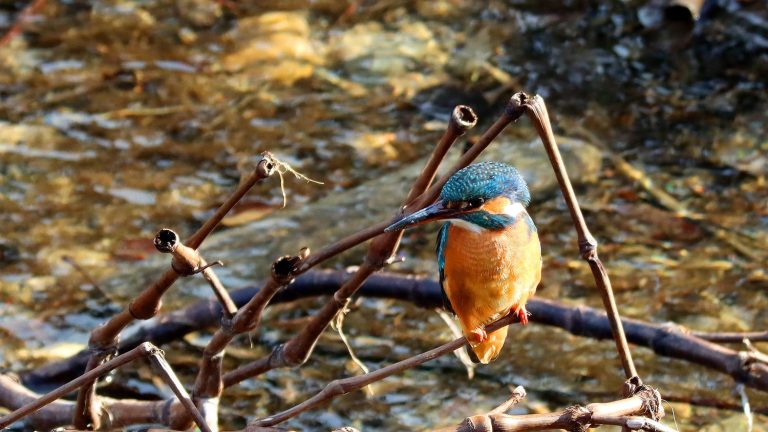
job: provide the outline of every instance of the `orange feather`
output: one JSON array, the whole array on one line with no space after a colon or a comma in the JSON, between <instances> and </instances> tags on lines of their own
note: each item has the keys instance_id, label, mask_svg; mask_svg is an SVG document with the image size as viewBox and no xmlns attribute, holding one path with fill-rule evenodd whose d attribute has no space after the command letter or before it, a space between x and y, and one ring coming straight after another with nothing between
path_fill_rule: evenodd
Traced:
<instances>
[{"instance_id":1,"label":"orange feather","mask_svg":"<svg viewBox=\"0 0 768 432\"><path fill-rule=\"evenodd\" d=\"M523 211L515 223L502 230L484 230L476 232L454 224L450 226L445 247L445 271L443 285L446 294L461 324L465 336L511 311L520 310L534 293L541 277L541 253L537 232L529 226L527 214ZM488 335L487 341L471 344L474 352L481 363L487 363L497 357L504 343L508 331L506 327ZM491 212L500 213L507 199L490 201L483 209Z\"/></svg>"}]
</instances>

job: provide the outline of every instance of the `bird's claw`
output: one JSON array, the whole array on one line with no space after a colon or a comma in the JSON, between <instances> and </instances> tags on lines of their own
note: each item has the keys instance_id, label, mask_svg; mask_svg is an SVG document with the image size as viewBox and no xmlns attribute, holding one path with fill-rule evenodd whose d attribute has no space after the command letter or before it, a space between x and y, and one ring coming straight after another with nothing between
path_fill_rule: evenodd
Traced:
<instances>
[{"instance_id":1,"label":"bird's claw","mask_svg":"<svg viewBox=\"0 0 768 432\"><path fill-rule=\"evenodd\" d=\"M484 342L488 340L488 336L486 332L483 328L478 328L471 331L467 337L470 343L480 343Z\"/></svg>"},{"instance_id":2,"label":"bird's claw","mask_svg":"<svg viewBox=\"0 0 768 432\"><path fill-rule=\"evenodd\" d=\"M528 311L524 308L526 307L522 307L518 309L517 309L516 313L518 316L519 322L523 325L527 325L528 323Z\"/></svg>"}]
</instances>

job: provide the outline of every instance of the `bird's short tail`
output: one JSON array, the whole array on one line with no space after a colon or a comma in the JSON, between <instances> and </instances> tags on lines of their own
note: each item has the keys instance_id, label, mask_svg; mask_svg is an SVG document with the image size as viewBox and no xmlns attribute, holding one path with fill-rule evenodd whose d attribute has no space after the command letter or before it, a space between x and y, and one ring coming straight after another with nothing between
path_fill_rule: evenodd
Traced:
<instances>
[{"instance_id":1,"label":"bird's short tail","mask_svg":"<svg viewBox=\"0 0 768 432\"><path fill-rule=\"evenodd\" d=\"M508 327L504 327L488 335L488 339L483 342L472 344L470 349L468 349L468 353L471 360L476 363L487 364L498 356L504 344L508 331Z\"/></svg>"}]
</instances>

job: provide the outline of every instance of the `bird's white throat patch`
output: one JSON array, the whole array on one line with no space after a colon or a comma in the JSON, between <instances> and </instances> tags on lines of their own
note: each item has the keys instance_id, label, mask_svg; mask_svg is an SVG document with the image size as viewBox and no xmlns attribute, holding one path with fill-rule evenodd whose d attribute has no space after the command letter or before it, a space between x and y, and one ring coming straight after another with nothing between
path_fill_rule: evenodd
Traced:
<instances>
[{"instance_id":1,"label":"bird's white throat patch","mask_svg":"<svg viewBox=\"0 0 768 432\"><path fill-rule=\"evenodd\" d=\"M447 221L456 226L471 232L479 233L487 230L480 226L464 220L460 219L450 219Z\"/></svg>"},{"instance_id":2,"label":"bird's white throat patch","mask_svg":"<svg viewBox=\"0 0 768 432\"><path fill-rule=\"evenodd\" d=\"M510 216L515 218L526 211L522 204L518 202L514 202L504 207L503 213Z\"/></svg>"}]
</instances>

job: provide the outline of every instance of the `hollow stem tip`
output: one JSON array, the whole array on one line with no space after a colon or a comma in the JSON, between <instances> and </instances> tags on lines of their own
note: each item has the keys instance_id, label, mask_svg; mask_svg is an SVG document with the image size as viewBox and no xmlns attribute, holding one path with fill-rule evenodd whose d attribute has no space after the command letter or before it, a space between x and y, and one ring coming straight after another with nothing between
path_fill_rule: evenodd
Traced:
<instances>
[{"instance_id":1,"label":"hollow stem tip","mask_svg":"<svg viewBox=\"0 0 768 432\"><path fill-rule=\"evenodd\" d=\"M477 125L478 117L472 109L471 107L464 105L457 105L452 112L451 120L458 130L463 133Z\"/></svg>"},{"instance_id":2,"label":"hollow stem tip","mask_svg":"<svg viewBox=\"0 0 768 432\"><path fill-rule=\"evenodd\" d=\"M155 247L159 252L164 253L173 253L177 247L180 243L178 234L174 231L170 229L164 228L159 231L156 235L153 242Z\"/></svg>"}]
</instances>

